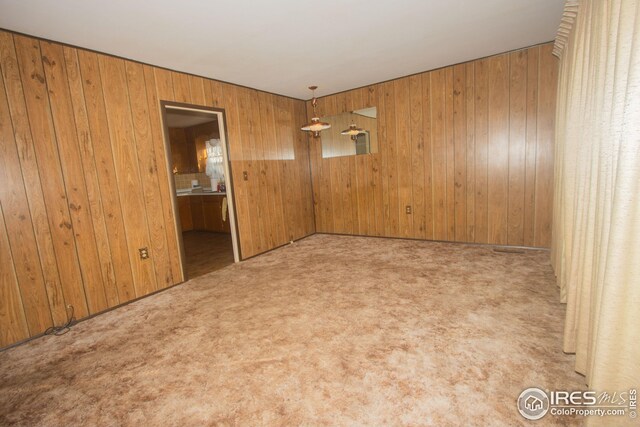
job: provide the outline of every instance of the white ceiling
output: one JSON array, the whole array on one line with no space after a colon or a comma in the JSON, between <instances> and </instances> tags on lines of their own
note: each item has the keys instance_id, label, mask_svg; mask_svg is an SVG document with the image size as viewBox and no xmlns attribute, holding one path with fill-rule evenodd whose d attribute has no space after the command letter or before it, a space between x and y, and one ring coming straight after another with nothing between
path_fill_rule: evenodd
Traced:
<instances>
[{"instance_id":1,"label":"white ceiling","mask_svg":"<svg viewBox=\"0 0 640 427\"><path fill-rule=\"evenodd\" d=\"M269 1L225 0L0 0L0 27L173 69L303 99L311 98L307 86L317 84L320 96L552 40L561 18L564 0L273 0Z\"/></svg>"}]
</instances>

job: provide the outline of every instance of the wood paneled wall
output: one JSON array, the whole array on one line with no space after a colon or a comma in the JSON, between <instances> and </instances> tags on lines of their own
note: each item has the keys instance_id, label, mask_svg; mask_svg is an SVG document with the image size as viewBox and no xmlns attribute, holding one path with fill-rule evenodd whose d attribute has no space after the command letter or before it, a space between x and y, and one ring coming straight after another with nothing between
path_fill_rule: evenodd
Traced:
<instances>
[{"instance_id":1,"label":"wood paneled wall","mask_svg":"<svg viewBox=\"0 0 640 427\"><path fill-rule=\"evenodd\" d=\"M544 44L333 95L318 99L318 115L325 116L373 106L377 107L379 153L367 155L322 159L320 139L310 139L316 231L323 232L542 247L549 247L552 200L554 122L557 72L556 58L551 55L552 44ZM308 114L313 110L308 102ZM412 212L405 213L408 205Z\"/></svg>"},{"instance_id":2,"label":"wood paneled wall","mask_svg":"<svg viewBox=\"0 0 640 427\"><path fill-rule=\"evenodd\" d=\"M66 323L69 304L79 319L183 281L172 206L159 101L163 100L224 108L229 139L242 258L252 256L314 232L307 139L298 127L306 120L304 102L19 35L0 30L0 348L41 333L50 326ZM141 261L137 249L148 246L151 258ZM243 180L243 171L247 172L248 180Z\"/></svg>"}]
</instances>

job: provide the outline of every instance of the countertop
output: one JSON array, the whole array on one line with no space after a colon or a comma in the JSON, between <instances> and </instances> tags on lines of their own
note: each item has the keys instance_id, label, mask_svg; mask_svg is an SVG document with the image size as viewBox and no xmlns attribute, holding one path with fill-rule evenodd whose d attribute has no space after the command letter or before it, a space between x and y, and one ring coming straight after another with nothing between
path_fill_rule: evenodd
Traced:
<instances>
[{"instance_id":1,"label":"countertop","mask_svg":"<svg viewBox=\"0 0 640 427\"><path fill-rule=\"evenodd\" d=\"M209 195L226 196L226 192L211 191L213 190L206 188L203 188L205 189L193 191L190 189L181 190L177 190L177 197L190 196L196 196L200 195L205 196Z\"/></svg>"}]
</instances>

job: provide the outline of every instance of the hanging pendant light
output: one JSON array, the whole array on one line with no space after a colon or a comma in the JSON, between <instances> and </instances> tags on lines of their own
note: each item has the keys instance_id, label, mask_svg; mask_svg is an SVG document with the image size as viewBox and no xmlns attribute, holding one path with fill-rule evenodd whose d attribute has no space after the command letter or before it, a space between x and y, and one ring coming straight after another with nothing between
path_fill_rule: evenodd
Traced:
<instances>
[{"instance_id":1,"label":"hanging pendant light","mask_svg":"<svg viewBox=\"0 0 640 427\"><path fill-rule=\"evenodd\" d=\"M357 139L358 135L363 134L365 133L364 129L360 128L358 128L356 124L352 123L349 127L348 129L341 131L341 135L349 135L351 139L355 142Z\"/></svg>"},{"instance_id":2,"label":"hanging pendant light","mask_svg":"<svg viewBox=\"0 0 640 427\"><path fill-rule=\"evenodd\" d=\"M320 119L317 115L316 110L317 100L315 96L315 91L317 88L317 86L310 86L309 89L312 90L313 96L312 100L313 112L313 116L310 122L303 126L301 130L305 131L312 132L313 137L319 137L322 130L328 129L332 126L328 123L320 121Z\"/></svg>"}]
</instances>

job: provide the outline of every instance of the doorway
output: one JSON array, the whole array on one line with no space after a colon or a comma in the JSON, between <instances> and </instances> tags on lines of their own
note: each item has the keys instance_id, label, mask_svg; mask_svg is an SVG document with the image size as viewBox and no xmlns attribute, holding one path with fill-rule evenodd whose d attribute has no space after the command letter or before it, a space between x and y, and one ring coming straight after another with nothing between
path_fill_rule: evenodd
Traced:
<instances>
[{"instance_id":1,"label":"doorway","mask_svg":"<svg viewBox=\"0 0 640 427\"><path fill-rule=\"evenodd\" d=\"M176 224L176 235L180 246L181 262L185 280L201 276L239 261L239 252L228 148L223 110L213 108L163 101L161 105L165 137L165 143Z\"/></svg>"}]
</instances>

